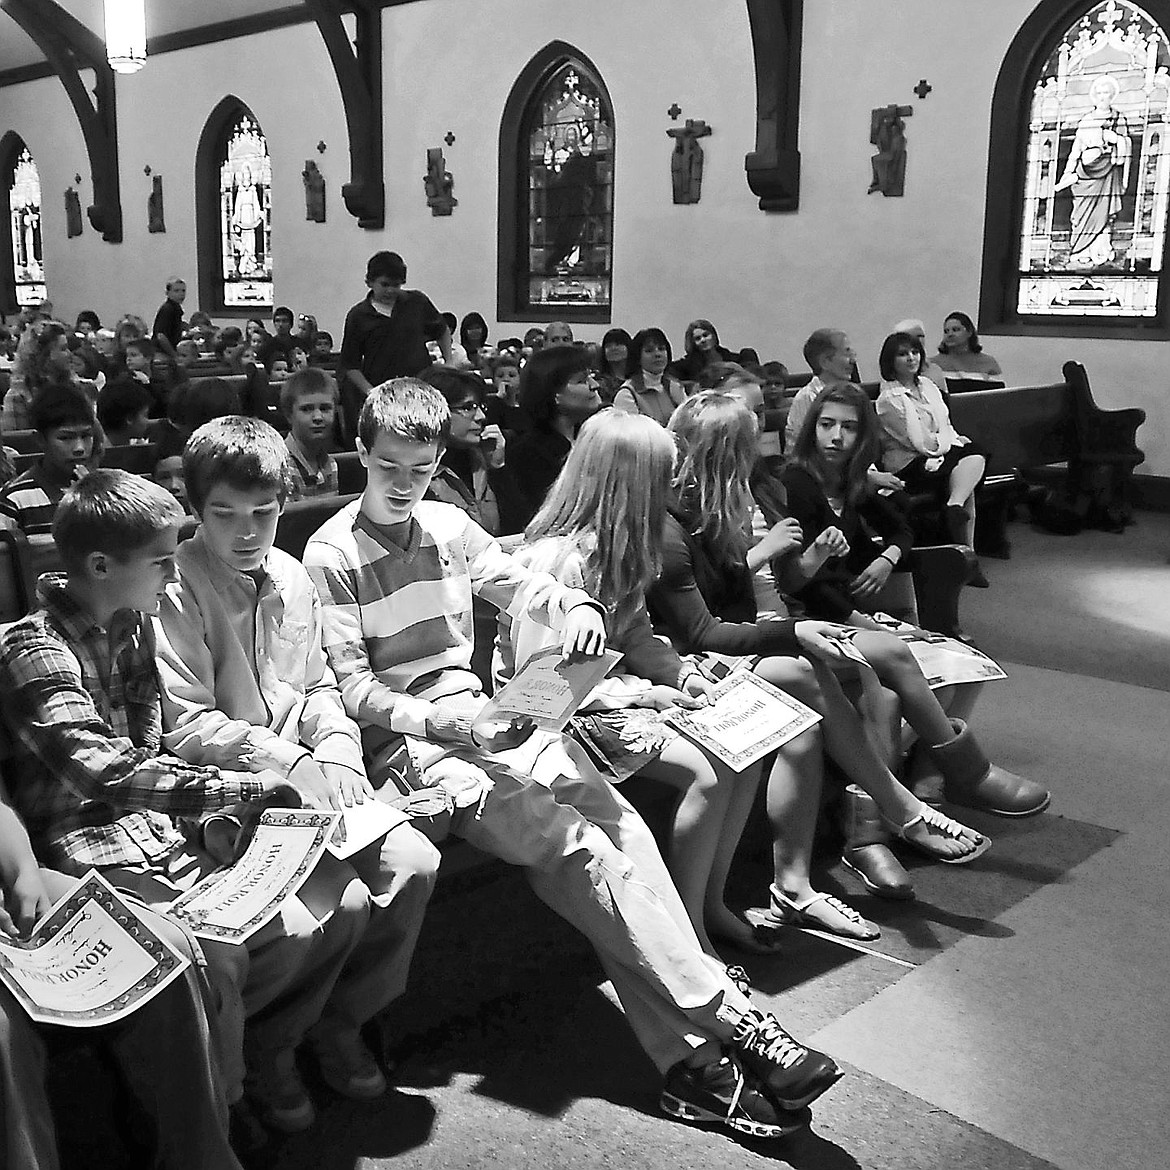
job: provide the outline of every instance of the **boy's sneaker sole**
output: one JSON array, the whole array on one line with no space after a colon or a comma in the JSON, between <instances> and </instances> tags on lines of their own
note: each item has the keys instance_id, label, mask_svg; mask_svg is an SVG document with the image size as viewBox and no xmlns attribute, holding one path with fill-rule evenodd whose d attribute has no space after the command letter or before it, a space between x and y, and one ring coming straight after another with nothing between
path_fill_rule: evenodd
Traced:
<instances>
[{"instance_id":1,"label":"boy's sneaker sole","mask_svg":"<svg viewBox=\"0 0 1170 1170\"><path fill-rule=\"evenodd\" d=\"M755 1121L745 1117L725 1116L705 1109L664 1090L660 1096L659 1105L665 1114L675 1119L692 1123L705 1123L722 1125L747 1136L765 1139L777 1139L806 1128L811 1124L811 1115L807 1110L792 1112L790 1117L772 1124Z\"/></svg>"}]
</instances>

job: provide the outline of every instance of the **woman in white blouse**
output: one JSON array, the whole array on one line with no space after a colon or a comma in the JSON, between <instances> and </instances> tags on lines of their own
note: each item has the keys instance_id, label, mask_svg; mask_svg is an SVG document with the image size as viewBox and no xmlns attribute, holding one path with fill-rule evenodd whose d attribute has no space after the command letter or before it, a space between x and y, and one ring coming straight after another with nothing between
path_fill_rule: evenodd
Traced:
<instances>
[{"instance_id":1,"label":"woman in white blouse","mask_svg":"<svg viewBox=\"0 0 1170 1170\"><path fill-rule=\"evenodd\" d=\"M955 543L972 546L975 526L975 491L986 471L986 450L955 431L941 390L929 379L918 373L927 360L921 340L907 333L894 332L885 339L878 359L882 380L876 407L882 430L882 461L884 470L900 477L909 493L937 492L943 505L948 532ZM986 580L978 566L968 584L986 588Z\"/></svg>"}]
</instances>

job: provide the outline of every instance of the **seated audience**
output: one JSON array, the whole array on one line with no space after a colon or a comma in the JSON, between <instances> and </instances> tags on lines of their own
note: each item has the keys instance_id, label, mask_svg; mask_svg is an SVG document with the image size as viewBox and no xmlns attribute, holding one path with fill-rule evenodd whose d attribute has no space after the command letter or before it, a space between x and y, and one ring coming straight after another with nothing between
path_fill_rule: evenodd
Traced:
<instances>
[{"instance_id":1,"label":"seated audience","mask_svg":"<svg viewBox=\"0 0 1170 1170\"><path fill-rule=\"evenodd\" d=\"M88 338L101 329L100 319L95 311L90 309L84 309L78 313L75 324L75 331L78 335Z\"/></svg>"},{"instance_id":2,"label":"seated audience","mask_svg":"<svg viewBox=\"0 0 1170 1170\"><path fill-rule=\"evenodd\" d=\"M309 361L311 365L333 368L336 364L333 352L334 340L332 334L324 330L318 330L315 334L311 351L309 355Z\"/></svg>"},{"instance_id":3,"label":"seated audience","mask_svg":"<svg viewBox=\"0 0 1170 1170\"><path fill-rule=\"evenodd\" d=\"M460 509L423 498L449 432L450 414L437 390L409 378L372 389L361 410L358 447L370 476L364 496L327 521L307 545L304 559L323 600L324 643L349 714L361 724L375 784L409 752L407 782L447 796L451 831L485 852L523 867L537 895L590 939L647 1054L667 1076L660 1107L679 1119L716 1122L738 1131L777 1138L789 1128L783 1111L801 1109L832 1085L842 1073L831 1059L799 1044L741 994L719 962L702 953L651 834L634 810L595 773L581 770L559 735L535 731L530 722L474 724L485 703L480 682L470 670L471 597L481 595L514 618L530 617L558 631L564 654L598 655L605 644L601 610L587 594L520 567ZM440 596L442 619L428 621Z\"/></svg>"},{"instance_id":4,"label":"seated audience","mask_svg":"<svg viewBox=\"0 0 1170 1170\"><path fill-rule=\"evenodd\" d=\"M256 317L245 322L244 335L248 344L258 353L272 337L265 323Z\"/></svg>"},{"instance_id":5,"label":"seated audience","mask_svg":"<svg viewBox=\"0 0 1170 1170\"><path fill-rule=\"evenodd\" d=\"M897 323L894 328L894 333L905 333L916 339L921 344L926 355L926 330L923 320L908 318ZM945 372L931 361L928 353L919 369L919 375L930 380L944 395L947 389L945 376Z\"/></svg>"},{"instance_id":6,"label":"seated audience","mask_svg":"<svg viewBox=\"0 0 1170 1170\"><path fill-rule=\"evenodd\" d=\"M45 529L51 522L66 489L89 471L95 459L95 441L98 425L92 405L84 393L70 386L57 386L43 389L33 402L31 421L43 444L43 454L35 463L0 489L0 528L19 529L26 533Z\"/></svg>"},{"instance_id":7,"label":"seated audience","mask_svg":"<svg viewBox=\"0 0 1170 1170\"><path fill-rule=\"evenodd\" d=\"M988 839L928 806L895 779L828 664L847 661L835 643L849 636L845 629L823 621L782 619L758 613L752 574L792 546L798 535L793 521L778 523L753 547L747 537L751 507L749 480L757 458L755 421L737 396L705 390L679 408L669 423L679 451L674 480L675 496L667 515L663 571L647 597L654 629L670 638L680 653L753 656L753 671L825 716L812 735L853 782L870 794L894 835L933 859L953 864L972 860L988 848ZM767 808L774 839L774 874L768 916L774 923L819 929L858 939L876 938L879 931L846 903L811 886L810 863L821 781L819 749L802 757L799 768L778 757L767 780ZM909 880L898 866L899 882L908 890Z\"/></svg>"},{"instance_id":8,"label":"seated audience","mask_svg":"<svg viewBox=\"0 0 1170 1170\"><path fill-rule=\"evenodd\" d=\"M572 346L557 346L534 353L521 369L519 396L521 407L530 424L510 441L507 458L510 471L525 501L525 523L535 513L564 464L581 423L603 407L589 368L589 355L582 349Z\"/></svg>"},{"instance_id":9,"label":"seated audience","mask_svg":"<svg viewBox=\"0 0 1170 1170\"><path fill-rule=\"evenodd\" d=\"M538 326L534 326L526 331L523 339L522 356L526 357L544 348L545 342L544 330Z\"/></svg>"},{"instance_id":10,"label":"seated audience","mask_svg":"<svg viewBox=\"0 0 1170 1170\"><path fill-rule=\"evenodd\" d=\"M975 524L975 493L986 471L986 451L955 430L939 387L920 373L926 355L920 341L908 334L893 333L884 341L879 360L883 380L876 407L880 428L881 458L884 469L898 476L910 493L929 492L939 497L950 538L957 544L973 547ZM989 584L977 564L969 583L983 588Z\"/></svg>"},{"instance_id":11,"label":"seated audience","mask_svg":"<svg viewBox=\"0 0 1170 1170\"><path fill-rule=\"evenodd\" d=\"M456 505L468 513L480 526L493 535L512 534L522 530L526 509L525 500L519 493L506 462L506 437L499 425L486 422L483 382L473 372L435 365L420 379L434 387L442 394L450 412L450 432L427 497Z\"/></svg>"},{"instance_id":12,"label":"seated audience","mask_svg":"<svg viewBox=\"0 0 1170 1170\"><path fill-rule=\"evenodd\" d=\"M298 344L298 340L293 334L294 315L291 309L286 306L279 306L273 312L272 321L274 332L262 339L257 348L257 359L261 365L265 366L271 375L276 361L282 358L287 362L292 349Z\"/></svg>"},{"instance_id":13,"label":"seated audience","mask_svg":"<svg viewBox=\"0 0 1170 1170\"><path fill-rule=\"evenodd\" d=\"M552 321L545 327L543 336L544 340L544 347L549 348L556 346L574 345L574 337L571 325L564 321Z\"/></svg>"},{"instance_id":14,"label":"seated audience","mask_svg":"<svg viewBox=\"0 0 1170 1170\"><path fill-rule=\"evenodd\" d=\"M259 420L233 416L212 421L194 433L184 453L184 472L192 509L201 521L195 536L180 546L173 561L178 580L169 581L156 621L163 710L163 746L191 765L243 772L273 772L288 784L311 793L314 805L342 809L376 799L366 776L359 728L348 716L322 647L318 596L301 563L274 547L276 527L288 487L286 450L277 431ZM302 1032L328 1086L345 1097L372 1098L383 1094L388 1084L360 1031L401 992L438 868L438 852L398 809L388 833L349 857L344 876L361 878L346 890L346 902L369 903L369 916L331 994L322 995L320 1019L308 1019ZM282 1067L283 1094L298 1096L311 1123L312 1105L291 1059Z\"/></svg>"},{"instance_id":15,"label":"seated audience","mask_svg":"<svg viewBox=\"0 0 1170 1170\"><path fill-rule=\"evenodd\" d=\"M598 364L598 389L603 401L607 406L612 404L619 390L631 374L630 357L632 339L626 330L619 328L611 328L603 335Z\"/></svg>"},{"instance_id":16,"label":"seated audience","mask_svg":"<svg viewBox=\"0 0 1170 1170\"><path fill-rule=\"evenodd\" d=\"M122 446L138 441L146 441L151 429L150 411L153 403L151 391L134 380L118 380L103 388L98 398L97 416L102 428L107 446Z\"/></svg>"},{"instance_id":17,"label":"seated audience","mask_svg":"<svg viewBox=\"0 0 1170 1170\"><path fill-rule=\"evenodd\" d=\"M480 313L473 311L466 314L459 325L459 341L470 363L477 366L480 351L488 346L488 329L486 321Z\"/></svg>"},{"instance_id":18,"label":"seated audience","mask_svg":"<svg viewBox=\"0 0 1170 1170\"><path fill-rule=\"evenodd\" d=\"M149 387L152 398L152 417L157 418L165 417L169 403L179 388L187 383L187 371L176 359L161 351L156 351L151 355L149 369Z\"/></svg>"},{"instance_id":19,"label":"seated audience","mask_svg":"<svg viewBox=\"0 0 1170 1170\"><path fill-rule=\"evenodd\" d=\"M629 363L632 373L616 394L613 401L614 408L625 413L646 415L665 426L674 410L686 397L686 387L667 371L672 356L669 341L662 330L652 327L640 330L633 338L629 350Z\"/></svg>"},{"instance_id":20,"label":"seated audience","mask_svg":"<svg viewBox=\"0 0 1170 1170\"><path fill-rule=\"evenodd\" d=\"M166 284L166 298L156 313L151 331L151 337L155 345L173 359L178 357L176 347L183 338L184 326L182 307L187 292L185 282L177 277L172 277Z\"/></svg>"},{"instance_id":21,"label":"seated audience","mask_svg":"<svg viewBox=\"0 0 1170 1170\"><path fill-rule=\"evenodd\" d=\"M330 451L334 432L334 423L338 400L338 388L333 376L318 368L308 368L293 375L282 384L280 395L280 408L289 425L289 432L285 439L291 480L289 495L291 500L338 493L338 465Z\"/></svg>"},{"instance_id":22,"label":"seated audience","mask_svg":"<svg viewBox=\"0 0 1170 1170\"><path fill-rule=\"evenodd\" d=\"M86 1030L86 1038L111 1059L136 1105L149 1120L153 1138L152 1163L173 1170L242 1170L228 1138L228 1114L214 1037L215 1013L213 995L203 971L203 956L192 935L164 916L137 904L133 909L154 933L164 939L189 963L184 974L121 1022ZM58 1029L36 1025L8 989L0 984L0 1161L7 1170L56 1170L60 1165L54 1122L45 1088L46 1042ZM0 783L0 930L11 939L27 938L36 923L75 884L64 875L40 867L25 828L7 801Z\"/></svg>"},{"instance_id":23,"label":"seated audience","mask_svg":"<svg viewBox=\"0 0 1170 1170\"><path fill-rule=\"evenodd\" d=\"M488 424L499 426L508 439L530 426L530 419L519 403L519 395L521 372L518 358L506 350L498 356L492 364L491 379L492 393L484 400L484 411Z\"/></svg>"},{"instance_id":24,"label":"seated audience","mask_svg":"<svg viewBox=\"0 0 1170 1170\"><path fill-rule=\"evenodd\" d=\"M160 445L156 453L158 455L151 477L154 482L169 492L180 505L185 516L189 514L189 507L182 467L182 450L175 451L173 445L164 446Z\"/></svg>"},{"instance_id":25,"label":"seated audience","mask_svg":"<svg viewBox=\"0 0 1170 1170\"><path fill-rule=\"evenodd\" d=\"M704 369L713 362L737 362L739 358L720 344L717 331L709 320L697 319L688 324L684 337L684 356L671 364L670 372L681 381L688 383L697 383Z\"/></svg>"},{"instance_id":26,"label":"seated audience","mask_svg":"<svg viewBox=\"0 0 1170 1170\"><path fill-rule=\"evenodd\" d=\"M657 711L701 707L713 686L693 663L682 661L666 642L653 636L644 596L661 571L664 531L661 521L669 502L676 451L671 435L651 420L603 412L585 423L565 466L526 533L526 544L513 558L533 571L549 573L564 585L585 590L606 609L608 646L624 654L620 667L599 683L572 721L571 731L609 782L619 784L634 774L660 780L680 790L666 855L672 877L705 952L715 957L718 942L758 952L776 949L776 930L756 931L727 906L723 887L762 772L758 763L738 773L662 721ZM506 681L537 652L555 643L555 636L537 621L501 614L496 675ZM793 761L802 753L802 744L782 748L780 754Z\"/></svg>"},{"instance_id":27,"label":"seated audience","mask_svg":"<svg viewBox=\"0 0 1170 1170\"><path fill-rule=\"evenodd\" d=\"M966 380L1001 380L1002 370L997 360L983 350L975 324L967 314L957 311L948 315L944 322L943 338L939 345L939 355L935 359L935 365L944 372L945 376Z\"/></svg>"},{"instance_id":28,"label":"seated audience","mask_svg":"<svg viewBox=\"0 0 1170 1170\"><path fill-rule=\"evenodd\" d=\"M126 346L131 341L139 339L149 339L147 325L142 318L133 314L124 314L118 321L115 327L115 372L124 367Z\"/></svg>"}]
</instances>

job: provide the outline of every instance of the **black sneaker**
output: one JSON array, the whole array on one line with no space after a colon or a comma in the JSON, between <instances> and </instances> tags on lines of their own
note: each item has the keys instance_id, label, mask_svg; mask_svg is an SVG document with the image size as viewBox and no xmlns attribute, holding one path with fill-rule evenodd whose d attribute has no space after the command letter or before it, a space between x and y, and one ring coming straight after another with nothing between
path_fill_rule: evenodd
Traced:
<instances>
[{"instance_id":1,"label":"black sneaker","mask_svg":"<svg viewBox=\"0 0 1170 1170\"><path fill-rule=\"evenodd\" d=\"M807 1110L789 1113L776 1107L761 1090L733 1056L725 1053L719 1060L699 1068L691 1068L680 1062L669 1070L660 1098L660 1107L667 1115L685 1121L719 1123L739 1133L758 1138L779 1138L808 1126L811 1118Z\"/></svg>"},{"instance_id":2,"label":"black sneaker","mask_svg":"<svg viewBox=\"0 0 1170 1170\"><path fill-rule=\"evenodd\" d=\"M759 1079L783 1110L798 1110L813 1101L843 1076L843 1072L829 1056L800 1044L787 1033L773 1016L753 1010L742 1018L733 1035L732 1042L745 1069Z\"/></svg>"}]
</instances>

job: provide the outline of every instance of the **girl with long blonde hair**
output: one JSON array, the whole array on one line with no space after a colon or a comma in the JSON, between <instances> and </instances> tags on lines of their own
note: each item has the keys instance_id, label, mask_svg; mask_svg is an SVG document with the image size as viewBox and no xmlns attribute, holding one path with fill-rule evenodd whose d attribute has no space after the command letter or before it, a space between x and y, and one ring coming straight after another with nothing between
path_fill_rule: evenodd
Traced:
<instances>
[{"instance_id":1,"label":"girl with long blonde hair","mask_svg":"<svg viewBox=\"0 0 1170 1170\"><path fill-rule=\"evenodd\" d=\"M606 411L585 423L561 473L526 532L526 546L514 555L523 563L591 593L606 608L609 645L625 655L616 672L596 687L569 730L605 777L616 785L635 773L661 780L681 790L667 852L670 871L703 948L714 956L716 940L761 953L775 948L775 930L752 928L724 902L724 882L760 777L759 765L738 774L664 722L665 710L702 706L712 685L694 665L683 661L668 644L654 636L645 607L645 593L659 574L662 561L662 526L669 498L675 445L665 430L652 419ZM502 617L496 675L506 679L555 636L536 622ZM801 744L785 750L795 757L806 753Z\"/></svg>"}]
</instances>

